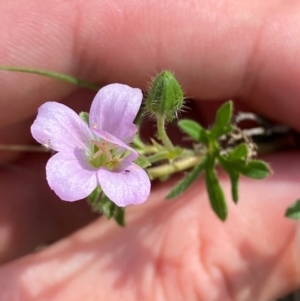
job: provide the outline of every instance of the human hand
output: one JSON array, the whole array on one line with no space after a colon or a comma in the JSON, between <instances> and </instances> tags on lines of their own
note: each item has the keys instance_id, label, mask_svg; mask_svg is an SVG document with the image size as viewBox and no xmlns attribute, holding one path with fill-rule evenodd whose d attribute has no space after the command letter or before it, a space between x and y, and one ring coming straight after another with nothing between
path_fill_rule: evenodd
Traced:
<instances>
[{"instance_id":1,"label":"human hand","mask_svg":"<svg viewBox=\"0 0 300 301\"><path fill-rule=\"evenodd\" d=\"M240 202L237 207L229 202L229 217L225 223L220 222L211 211L201 179L174 202L163 201L172 183L156 185L150 198L144 205L127 208L127 227L123 229L102 218L43 251L15 260L0 268L0 300L223 300L269 300L299 286L299 234L295 223L283 217L285 207L299 196L299 154L295 152L274 155L267 158L275 174L262 182L243 179L240 189ZM235 99L238 105L245 105L255 111L300 129L298 98L300 94L299 78L300 64L297 59L300 48L298 23L300 8L298 2L292 5L273 1L224 2L186 1L125 1L54 1L50 3L5 0L0 3L0 49L1 65L20 65L62 72L102 84L120 82L144 88L149 78L164 68L173 70L187 94L197 100L196 104L203 121L212 113L213 100ZM2 152L0 177L2 201L0 205L0 248L2 262L22 256L40 244L57 239L93 219L94 215L88 213L84 201L70 204L58 200L46 185L44 168L49 155ZM0 73L1 82L0 142L5 143L32 143L29 128L39 105L48 100L60 100L80 110L86 110L92 97L92 92L36 76L13 73ZM229 200L229 184L226 177L221 178ZM199 100L211 100L210 104Z\"/></svg>"}]
</instances>

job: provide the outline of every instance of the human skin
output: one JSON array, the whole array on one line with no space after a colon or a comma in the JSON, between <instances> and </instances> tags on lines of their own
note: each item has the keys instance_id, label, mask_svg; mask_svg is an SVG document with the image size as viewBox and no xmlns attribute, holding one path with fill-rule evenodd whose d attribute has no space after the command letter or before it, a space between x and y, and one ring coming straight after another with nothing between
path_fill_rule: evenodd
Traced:
<instances>
[{"instance_id":1,"label":"human skin","mask_svg":"<svg viewBox=\"0 0 300 301\"><path fill-rule=\"evenodd\" d=\"M152 194L145 204L128 208L126 215L127 225L125 229L119 227L113 222L89 214L84 202L66 203L58 200L47 186L44 167L49 155L33 153L1 152L0 187L1 191L0 216L0 260L4 263L0 269L0 301L65 300L192 300L219 301L270 300L300 286L299 225L283 217L285 208L299 196L300 166L299 152L295 151L266 157L274 172L268 179L261 181L242 179L240 187L240 203L236 206L231 203L228 179L220 172L221 181L229 203L229 216L225 224L219 221L210 209L202 178L174 202L165 202L164 197L177 179L154 185ZM239 106L245 106L254 111L300 130L299 111L300 79L300 3L296 1L190 1L186 0L144 1L130 0L50 1L14 1L2 0L0 4L0 64L25 66L51 70L73 75L103 85L114 82L125 83L135 87L146 88L149 78L163 69L173 70L188 96L196 100L199 115L203 121L211 114L211 102L233 98ZM40 76L2 72L0 76L0 143L25 144L33 143L29 129L39 106L47 100L61 101L79 110L87 110L93 97L93 92ZM40 252L28 254L39 245L56 240L92 220L93 222Z\"/></svg>"}]
</instances>

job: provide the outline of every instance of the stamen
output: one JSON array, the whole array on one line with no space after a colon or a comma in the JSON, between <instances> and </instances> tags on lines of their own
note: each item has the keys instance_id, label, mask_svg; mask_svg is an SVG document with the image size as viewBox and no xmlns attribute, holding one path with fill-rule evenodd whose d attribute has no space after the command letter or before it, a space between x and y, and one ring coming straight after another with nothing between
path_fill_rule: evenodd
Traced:
<instances>
[{"instance_id":1,"label":"stamen","mask_svg":"<svg viewBox=\"0 0 300 301\"><path fill-rule=\"evenodd\" d=\"M101 141L97 141L93 140L91 141L96 147L97 145L98 151L93 155L93 159L97 158L99 156L104 153L111 161L113 159L110 150L111 150L111 146L108 142L104 140L100 142Z\"/></svg>"}]
</instances>

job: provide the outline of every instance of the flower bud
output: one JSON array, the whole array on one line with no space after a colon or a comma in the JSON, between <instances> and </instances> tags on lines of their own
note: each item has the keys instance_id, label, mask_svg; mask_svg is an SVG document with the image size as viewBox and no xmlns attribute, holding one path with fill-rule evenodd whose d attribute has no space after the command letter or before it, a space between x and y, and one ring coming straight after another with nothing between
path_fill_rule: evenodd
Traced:
<instances>
[{"instance_id":1,"label":"flower bud","mask_svg":"<svg viewBox=\"0 0 300 301\"><path fill-rule=\"evenodd\" d=\"M80 118L88 125L89 125L89 113L85 112L81 112L79 115Z\"/></svg>"},{"instance_id":2,"label":"flower bud","mask_svg":"<svg viewBox=\"0 0 300 301\"><path fill-rule=\"evenodd\" d=\"M168 121L172 121L176 117L178 112L181 108L183 104L184 97L183 96L183 92L178 82L172 73L168 71L162 71L154 80L152 86L147 96L146 101L146 107L149 112L157 116L163 116Z\"/></svg>"}]
</instances>

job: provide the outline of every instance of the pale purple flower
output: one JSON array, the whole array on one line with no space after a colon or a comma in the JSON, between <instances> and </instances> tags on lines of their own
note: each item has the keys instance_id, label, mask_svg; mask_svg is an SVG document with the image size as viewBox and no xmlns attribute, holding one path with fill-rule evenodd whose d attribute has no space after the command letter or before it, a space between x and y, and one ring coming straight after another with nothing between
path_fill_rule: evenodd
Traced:
<instances>
[{"instance_id":1,"label":"pale purple flower","mask_svg":"<svg viewBox=\"0 0 300 301\"><path fill-rule=\"evenodd\" d=\"M142 90L119 84L111 84L101 89L95 97L91 106L88 125L72 110L65 105L55 102L47 102L39 108L37 117L31 128L32 135L40 143L56 151L55 155L50 158L46 166L46 172L49 185L62 200L69 201L75 201L87 197L99 184L106 196L117 205L122 207L131 204L140 204L148 198L150 191L150 180L145 171L133 162L138 156L137 152L128 145L132 140L137 131L133 121L141 105L142 97Z\"/></svg>"}]
</instances>

